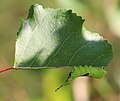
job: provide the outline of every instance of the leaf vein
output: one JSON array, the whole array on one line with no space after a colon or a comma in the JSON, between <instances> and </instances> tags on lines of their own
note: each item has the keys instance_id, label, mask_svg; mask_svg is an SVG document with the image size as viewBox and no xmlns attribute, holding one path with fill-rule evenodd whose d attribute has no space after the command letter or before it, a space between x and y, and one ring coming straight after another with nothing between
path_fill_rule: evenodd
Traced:
<instances>
[{"instance_id":1,"label":"leaf vein","mask_svg":"<svg viewBox=\"0 0 120 101\"><path fill-rule=\"evenodd\" d=\"M42 19L41 18L41 23L39 21L39 25L38 23L35 28L34 28L30 34L30 37L29 37L27 42L26 43L24 47L23 52L20 59L19 59L17 64L15 65L18 65L22 59L24 55L27 45L32 37L34 32L38 27L42 22L43 20L47 15L46 13L45 17L44 15Z\"/></svg>"},{"instance_id":2,"label":"leaf vein","mask_svg":"<svg viewBox=\"0 0 120 101\"><path fill-rule=\"evenodd\" d=\"M78 49L75 51L70 60L68 64L68 67L70 65L75 55L82 49L91 43L92 42L88 42L88 43L82 46Z\"/></svg>"},{"instance_id":3,"label":"leaf vein","mask_svg":"<svg viewBox=\"0 0 120 101\"><path fill-rule=\"evenodd\" d=\"M47 67L48 67L52 60L58 53L65 43L72 35L76 34L77 33L73 33L69 35L63 42L59 48L53 56L51 60L48 62Z\"/></svg>"}]
</instances>

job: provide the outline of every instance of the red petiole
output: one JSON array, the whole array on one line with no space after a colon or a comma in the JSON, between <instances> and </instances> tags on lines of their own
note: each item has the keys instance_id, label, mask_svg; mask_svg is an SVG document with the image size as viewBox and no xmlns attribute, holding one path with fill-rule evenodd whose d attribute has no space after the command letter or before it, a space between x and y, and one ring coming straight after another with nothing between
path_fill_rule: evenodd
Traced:
<instances>
[{"instance_id":1,"label":"red petiole","mask_svg":"<svg viewBox=\"0 0 120 101\"><path fill-rule=\"evenodd\" d=\"M10 70L15 69L15 66L10 66L10 67L2 69L1 71L0 69L0 73Z\"/></svg>"}]
</instances>

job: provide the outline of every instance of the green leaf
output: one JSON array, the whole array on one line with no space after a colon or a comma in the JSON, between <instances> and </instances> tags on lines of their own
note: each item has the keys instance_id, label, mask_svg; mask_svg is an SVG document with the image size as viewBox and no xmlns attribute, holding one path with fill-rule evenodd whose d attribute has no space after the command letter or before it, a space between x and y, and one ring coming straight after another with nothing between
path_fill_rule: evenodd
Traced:
<instances>
[{"instance_id":1,"label":"green leaf","mask_svg":"<svg viewBox=\"0 0 120 101\"><path fill-rule=\"evenodd\" d=\"M74 67L73 69L69 74L69 75L63 84L54 91L56 91L60 89L62 87L70 84L72 80L73 80L78 77L82 76L86 76L93 77L99 79L101 79L107 72L103 69L105 68L101 68L89 66L85 66L85 67L80 66L78 67Z\"/></svg>"},{"instance_id":2,"label":"green leaf","mask_svg":"<svg viewBox=\"0 0 120 101\"><path fill-rule=\"evenodd\" d=\"M109 43L96 33L87 31L83 26L84 19L81 18L83 17L78 16L70 10L55 9L47 8L45 9L41 6L37 4L32 6L31 6L27 20L23 21L18 33L17 34L16 49L14 66L18 69L30 69L49 68L62 67L69 68L78 67L78 69L74 70L79 72L77 73L81 75L81 69L79 70L80 65L81 66L89 70L85 73L89 73L88 77L89 76L97 77L97 72L93 73L91 69L90 69L85 66L87 66L94 69L93 70L93 71L97 70L93 68L100 67L98 68L103 69L102 67L107 66L107 64L111 61L112 57L112 47ZM74 71L73 73L74 76Z\"/></svg>"}]
</instances>

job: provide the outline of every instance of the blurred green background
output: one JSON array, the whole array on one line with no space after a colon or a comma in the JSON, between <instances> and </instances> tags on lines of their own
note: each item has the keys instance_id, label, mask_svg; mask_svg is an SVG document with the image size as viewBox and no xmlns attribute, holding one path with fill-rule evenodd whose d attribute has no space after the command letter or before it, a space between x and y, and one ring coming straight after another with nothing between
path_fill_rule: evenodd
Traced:
<instances>
[{"instance_id":1,"label":"blurred green background","mask_svg":"<svg viewBox=\"0 0 120 101\"><path fill-rule=\"evenodd\" d=\"M0 69L13 65L14 59L15 46L16 34L20 26L20 19L22 18L26 19L29 11L30 5L38 3L39 4L43 5L44 7L61 8L71 9L78 15L82 16L85 20L84 26L88 29L88 30L97 32L105 38L109 40L113 45L113 48L114 56L112 61L107 68L108 72L108 74L104 78L100 80L92 79L89 80L89 100L92 101L120 101L120 46L120 0L1 0L0 3ZM62 83L66 78L69 72L69 70L65 69L48 69L50 70L44 69L46 70L43 69L39 70L15 70L3 73L0 74L0 101L74 101L73 96L72 88L72 84L68 86L64 87L57 92L54 92L55 89L62 84Z\"/></svg>"}]
</instances>

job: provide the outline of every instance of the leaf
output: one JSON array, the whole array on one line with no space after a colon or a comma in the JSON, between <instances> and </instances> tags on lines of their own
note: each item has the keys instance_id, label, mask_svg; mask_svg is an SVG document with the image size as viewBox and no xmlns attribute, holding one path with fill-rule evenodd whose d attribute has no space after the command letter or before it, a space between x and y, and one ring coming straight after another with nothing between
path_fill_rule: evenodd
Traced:
<instances>
[{"instance_id":1,"label":"leaf","mask_svg":"<svg viewBox=\"0 0 120 101\"><path fill-rule=\"evenodd\" d=\"M70 84L72 80L73 80L78 77L82 76L86 76L93 77L99 79L101 79L107 72L103 69L105 68L101 68L89 66L85 66L85 67L80 66L78 67L74 67L73 69L69 74L69 75L63 84L54 91L56 91L60 89L62 87Z\"/></svg>"},{"instance_id":2,"label":"leaf","mask_svg":"<svg viewBox=\"0 0 120 101\"><path fill-rule=\"evenodd\" d=\"M49 68L62 67L69 68L78 67L72 74L73 74L72 79L75 71L78 71L78 75L81 71L81 69L79 70L80 65L81 66L86 69L87 69L87 67L93 68L93 71L97 70L95 68L99 66L99 69L104 69L101 67L107 66L107 64L111 61L112 57L112 45L110 44L100 36L96 33L87 31L83 26L84 19L81 18L83 17L78 16L70 10L55 9L47 8L45 9L41 6L37 4L30 7L28 18L27 19L23 21L18 33L17 34L16 49L14 66L18 69L30 69ZM88 69L87 73L89 73L88 77L89 76L97 77L97 71L93 76L90 68L90 72ZM102 76L104 75L99 74Z\"/></svg>"}]
</instances>

